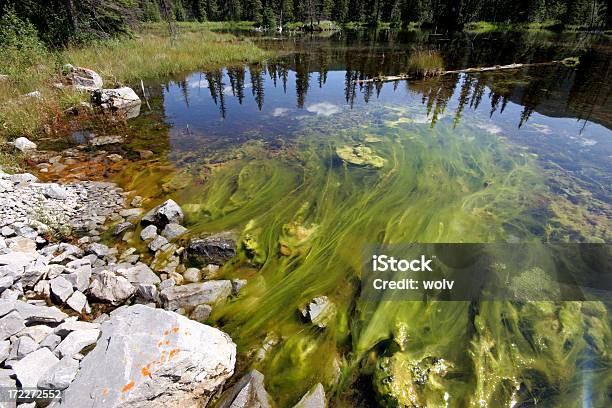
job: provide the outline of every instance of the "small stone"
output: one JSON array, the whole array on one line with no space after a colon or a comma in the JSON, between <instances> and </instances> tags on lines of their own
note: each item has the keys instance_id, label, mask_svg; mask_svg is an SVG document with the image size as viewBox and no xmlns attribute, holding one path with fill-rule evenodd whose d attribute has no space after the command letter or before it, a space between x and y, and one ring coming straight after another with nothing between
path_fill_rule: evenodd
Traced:
<instances>
[{"instance_id":1,"label":"small stone","mask_svg":"<svg viewBox=\"0 0 612 408\"><path fill-rule=\"evenodd\" d=\"M91 243L87 248L86 253L91 254L95 254L98 258L102 258L107 255L109 254L110 248L105 245L98 243Z\"/></svg>"},{"instance_id":2,"label":"small stone","mask_svg":"<svg viewBox=\"0 0 612 408\"><path fill-rule=\"evenodd\" d=\"M213 304L227 299L231 294L232 289L230 280L219 280L215 281L208 281L200 283L194 283L166 288L161 290L160 296L166 310L175 310L182 307L194 307L201 304Z\"/></svg>"},{"instance_id":3,"label":"small stone","mask_svg":"<svg viewBox=\"0 0 612 408\"><path fill-rule=\"evenodd\" d=\"M46 347L50 350L53 351L61 341L62 340L60 336L54 333L51 333L45 337L40 343L40 347Z\"/></svg>"},{"instance_id":4,"label":"small stone","mask_svg":"<svg viewBox=\"0 0 612 408\"><path fill-rule=\"evenodd\" d=\"M8 226L4 226L0 231L1 234L5 237L12 237L16 235L14 229Z\"/></svg>"},{"instance_id":5,"label":"small stone","mask_svg":"<svg viewBox=\"0 0 612 408\"><path fill-rule=\"evenodd\" d=\"M36 387L39 379L47 370L56 364L60 360L47 348L41 348L29 354L20 360L12 364L12 367L18 380L23 388Z\"/></svg>"},{"instance_id":6,"label":"small stone","mask_svg":"<svg viewBox=\"0 0 612 408\"><path fill-rule=\"evenodd\" d=\"M39 348L38 344L28 336L24 336L16 339L16 340L12 345L11 351L9 355L9 360L20 359L33 352Z\"/></svg>"},{"instance_id":7,"label":"small stone","mask_svg":"<svg viewBox=\"0 0 612 408\"><path fill-rule=\"evenodd\" d=\"M82 293L78 291L75 291L65 303L78 313L82 313L82 312L87 304L87 300L86 296Z\"/></svg>"},{"instance_id":8,"label":"small stone","mask_svg":"<svg viewBox=\"0 0 612 408\"><path fill-rule=\"evenodd\" d=\"M135 227L134 226L132 223L128 222L123 222L116 225L115 226L113 230L113 234L115 235L119 235L124 232L131 228Z\"/></svg>"},{"instance_id":9,"label":"small stone","mask_svg":"<svg viewBox=\"0 0 612 408\"><path fill-rule=\"evenodd\" d=\"M124 159L123 158L121 155L117 154L111 154L106 156L109 160L115 163L119 162Z\"/></svg>"},{"instance_id":10,"label":"small stone","mask_svg":"<svg viewBox=\"0 0 612 408\"><path fill-rule=\"evenodd\" d=\"M156 284L160 283L160 279L145 263L139 263L132 267L128 268L124 270L118 270L117 273L122 276L126 278L130 283L135 284L139 283L148 284Z\"/></svg>"},{"instance_id":11,"label":"small stone","mask_svg":"<svg viewBox=\"0 0 612 408\"><path fill-rule=\"evenodd\" d=\"M220 400L215 408L249 408L251 407L266 408L271 408L271 400L264 387L264 376L258 370L251 370L246 374L232 387L223 393Z\"/></svg>"},{"instance_id":12,"label":"small stone","mask_svg":"<svg viewBox=\"0 0 612 408\"><path fill-rule=\"evenodd\" d=\"M234 295L238 295L241 289L247 284L247 280L241 279L233 279L232 282L232 294Z\"/></svg>"},{"instance_id":13,"label":"small stone","mask_svg":"<svg viewBox=\"0 0 612 408\"><path fill-rule=\"evenodd\" d=\"M10 342L9 340L3 340L5 341L0 341L0 364L4 362L8 357L10 352L11 347Z\"/></svg>"},{"instance_id":14,"label":"small stone","mask_svg":"<svg viewBox=\"0 0 612 408\"><path fill-rule=\"evenodd\" d=\"M15 140L14 144L17 149L23 152L30 150L35 150L37 147L37 145L28 139L24 137L20 137Z\"/></svg>"},{"instance_id":15,"label":"small stone","mask_svg":"<svg viewBox=\"0 0 612 408\"><path fill-rule=\"evenodd\" d=\"M148 246L151 251L155 252L161 249L164 245L168 244L168 240L167 239L163 237L158 235L150 242L149 242Z\"/></svg>"},{"instance_id":16,"label":"small stone","mask_svg":"<svg viewBox=\"0 0 612 408\"><path fill-rule=\"evenodd\" d=\"M325 392L323 387L321 383L318 383L307 392L301 399L293 408L326 408L326 403Z\"/></svg>"},{"instance_id":17,"label":"small stone","mask_svg":"<svg viewBox=\"0 0 612 408\"><path fill-rule=\"evenodd\" d=\"M42 389L57 389L62 390L66 389L75 378L79 369L79 361L71 357L64 357L57 363L45 371L38 381L37 386Z\"/></svg>"},{"instance_id":18,"label":"small stone","mask_svg":"<svg viewBox=\"0 0 612 408\"><path fill-rule=\"evenodd\" d=\"M196 268L189 268L183 273L183 277L186 281L191 283L198 282L201 280L201 273L200 269Z\"/></svg>"},{"instance_id":19,"label":"small stone","mask_svg":"<svg viewBox=\"0 0 612 408\"><path fill-rule=\"evenodd\" d=\"M140 232L140 238L144 241L148 241L153 239L158 236L157 235L157 227L154 225L150 225L146 227Z\"/></svg>"},{"instance_id":20,"label":"small stone","mask_svg":"<svg viewBox=\"0 0 612 408\"><path fill-rule=\"evenodd\" d=\"M93 279L90 288L91 295L100 300L108 302L115 305L119 304L131 297L135 291L135 287L125 278L121 276L117 276L109 271L103 271Z\"/></svg>"},{"instance_id":21,"label":"small stone","mask_svg":"<svg viewBox=\"0 0 612 408\"><path fill-rule=\"evenodd\" d=\"M63 277L59 276L50 281L50 285L51 293L55 298L57 300L62 303L65 303L66 301L74 292L72 283Z\"/></svg>"},{"instance_id":22,"label":"small stone","mask_svg":"<svg viewBox=\"0 0 612 408\"><path fill-rule=\"evenodd\" d=\"M197 321L202 323L207 320L210 315L212 311L212 307L211 306L206 304L202 304L195 307L192 312L190 316L190 319Z\"/></svg>"},{"instance_id":23,"label":"small stone","mask_svg":"<svg viewBox=\"0 0 612 408\"><path fill-rule=\"evenodd\" d=\"M181 209L176 202L170 199L161 205L154 208L145 215L141 221L142 225L146 226L149 225L154 225L161 229L165 228L166 225L170 223L175 223L179 224L183 221L184 215Z\"/></svg>"},{"instance_id":24,"label":"small stone","mask_svg":"<svg viewBox=\"0 0 612 408\"><path fill-rule=\"evenodd\" d=\"M164 237L170 241L182 235L187 232L187 228L186 228L179 224L175 223L169 223L163 230L161 234Z\"/></svg>"},{"instance_id":25,"label":"small stone","mask_svg":"<svg viewBox=\"0 0 612 408\"><path fill-rule=\"evenodd\" d=\"M131 206L134 207L141 207L142 205L143 199L142 197L137 195L138 196L134 196L134 197L130 203Z\"/></svg>"},{"instance_id":26,"label":"small stone","mask_svg":"<svg viewBox=\"0 0 612 408\"><path fill-rule=\"evenodd\" d=\"M140 283L136 285L136 299L142 303L152 302L157 303L158 301L158 294L157 287L153 284Z\"/></svg>"},{"instance_id":27,"label":"small stone","mask_svg":"<svg viewBox=\"0 0 612 408\"><path fill-rule=\"evenodd\" d=\"M4 340L17 333L25 328L24 319L17 311L13 311L0 319L0 340Z\"/></svg>"},{"instance_id":28,"label":"small stone","mask_svg":"<svg viewBox=\"0 0 612 408\"><path fill-rule=\"evenodd\" d=\"M58 345L54 351L55 354L61 358L68 356L70 357L79 352L86 347L96 343L100 333L100 329L84 329L70 332L62 342Z\"/></svg>"}]
</instances>

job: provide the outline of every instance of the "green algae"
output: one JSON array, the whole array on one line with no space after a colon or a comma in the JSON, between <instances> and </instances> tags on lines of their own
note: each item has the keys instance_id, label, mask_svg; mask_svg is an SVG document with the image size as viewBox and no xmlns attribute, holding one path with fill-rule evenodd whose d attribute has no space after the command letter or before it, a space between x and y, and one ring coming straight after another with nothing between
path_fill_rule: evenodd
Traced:
<instances>
[{"instance_id":1,"label":"green algae","mask_svg":"<svg viewBox=\"0 0 612 408\"><path fill-rule=\"evenodd\" d=\"M375 243L384 244L415 242L496 242L541 240L552 219L556 229L562 230L565 224L550 212L545 177L533 158L505 143L501 138L466 125L432 128L416 118L415 111L399 106L374 108L360 118L302 118L301 136L289 146L272 150L262 142L245 143L218 154L228 159L217 165L201 163L206 172L191 168L192 182L173 190L172 196L185 209L187 226L196 234L233 230L240 235L239 256L222 268L222 276L249 279L238 298L215 309L211 318L232 336L244 358L266 375L266 387L280 406L292 406L313 385L321 381L337 406L350 405L342 397L365 376L375 392L381 406L502 406L581 400L585 386L593 403L603 401L610 383L608 346L610 341L609 316L601 304L536 302L516 304L511 302L373 301L360 298L361 257L365 246ZM159 192L158 197L165 195L163 185L177 176L168 163L160 162L136 173L127 184L133 188ZM336 305L334 317L323 328L304 323L299 308L316 297L325 295ZM529 274L514 283L519 292L530 289ZM261 358L252 358L263 346L267 348ZM353 155L356 144L361 155Z\"/></svg>"}]
</instances>

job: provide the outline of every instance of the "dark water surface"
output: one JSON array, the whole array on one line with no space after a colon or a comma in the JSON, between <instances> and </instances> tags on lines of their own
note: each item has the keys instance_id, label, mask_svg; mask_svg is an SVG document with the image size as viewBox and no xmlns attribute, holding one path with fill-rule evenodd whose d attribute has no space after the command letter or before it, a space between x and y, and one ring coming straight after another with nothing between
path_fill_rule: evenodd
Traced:
<instances>
[{"instance_id":1,"label":"dark water surface","mask_svg":"<svg viewBox=\"0 0 612 408\"><path fill-rule=\"evenodd\" d=\"M591 34L561 35L540 32L526 33L466 34L451 38L419 32L354 33L253 39L262 47L281 51L281 56L265 63L192 73L145 85L149 106L130 122L131 148L160 152L162 159L126 168L119 177L123 184L157 200L173 197L183 206L190 229L205 233L233 231L239 239L239 256L224 267L219 276L249 279L239 298L216 308L211 319L230 333L239 347L241 366L252 366L265 373L267 388L280 407L291 406L315 383L322 382L333 406L449 406L454 407L607 406L612 388L610 364L610 320L607 307L601 302L508 302L376 302L360 298L360 257L365 245L416 242L609 242L612 232L612 104L610 100L612 40ZM354 80L407 71L411 55L424 50L440 54L446 69L549 61L576 56L581 60L576 68L560 64L519 70L455 75L393 83L356 84ZM313 297L327 295L334 305L333 317L324 329L301 321L297 309ZM531 284L536 285L543 274L535 273Z\"/></svg>"}]
</instances>

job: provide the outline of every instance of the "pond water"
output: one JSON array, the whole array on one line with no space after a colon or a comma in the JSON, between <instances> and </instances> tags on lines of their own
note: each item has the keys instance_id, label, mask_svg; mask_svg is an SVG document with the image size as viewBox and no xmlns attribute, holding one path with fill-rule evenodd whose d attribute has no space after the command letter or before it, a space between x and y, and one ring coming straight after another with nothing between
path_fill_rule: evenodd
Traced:
<instances>
[{"instance_id":1,"label":"pond water","mask_svg":"<svg viewBox=\"0 0 612 408\"><path fill-rule=\"evenodd\" d=\"M239 349L240 368L254 366L266 375L266 387L279 406L292 406L314 383L323 382L332 406L604 406L610 402L610 321L607 306L600 302L475 302L376 302L360 299L360 264L364 247L371 243L446 242L609 242L612 234L612 171L611 40L600 36L533 33L466 34L448 39L426 33L356 32L320 36L254 37L260 46L280 51L282 56L264 63L189 74L145 84L147 101L138 118L129 121L130 149L152 149L160 157L126 167L117 178L125 187L158 200L174 197L185 210L188 227L198 233L232 231L240 238L239 256L221 269L219 276L249 280L237 299L215 309L210 320L231 334ZM445 69L550 61L578 55L580 63L576 68L559 64L509 71L452 75L403 82L355 84L354 80L408 71L412 56L424 51L441 56ZM326 295L335 306L334 316L324 328L302 322L297 309L315 297Z\"/></svg>"}]
</instances>

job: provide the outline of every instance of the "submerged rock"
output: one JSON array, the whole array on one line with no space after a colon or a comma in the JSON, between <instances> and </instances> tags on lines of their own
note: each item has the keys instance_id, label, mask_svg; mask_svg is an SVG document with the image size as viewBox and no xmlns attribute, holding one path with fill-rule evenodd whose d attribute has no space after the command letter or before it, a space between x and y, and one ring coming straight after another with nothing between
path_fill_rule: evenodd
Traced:
<instances>
[{"instance_id":1,"label":"submerged rock","mask_svg":"<svg viewBox=\"0 0 612 408\"><path fill-rule=\"evenodd\" d=\"M174 310L186 307L194 307L203 304L213 304L227 299L232 293L232 283L228 280L214 280L200 283L192 283L184 285L175 285L162 289L160 296L164 306L167 310Z\"/></svg>"},{"instance_id":2,"label":"submerged rock","mask_svg":"<svg viewBox=\"0 0 612 408\"><path fill-rule=\"evenodd\" d=\"M222 265L227 261L236 255L236 241L230 233L220 233L204 238L191 239L187 248L187 253L188 257L203 265L211 264Z\"/></svg>"},{"instance_id":3,"label":"submerged rock","mask_svg":"<svg viewBox=\"0 0 612 408\"><path fill-rule=\"evenodd\" d=\"M102 324L102 334L95 348L83 358L80 370L75 379L65 392L60 407L73 407L82 406L111 408L115 407L152 408L194 406L206 406L210 399L233 373L235 364L236 346L227 335L216 329L190 320L175 313L140 305L135 305L118 309L111 314L111 318Z\"/></svg>"},{"instance_id":4,"label":"submerged rock","mask_svg":"<svg viewBox=\"0 0 612 408\"><path fill-rule=\"evenodd\" d=\"M163 230L168 224L173 223L179 224L183 221L184 215L179 205L174 200L170 199L151 210L142 218L141 223L144 226L152 225L156 226L159 230Z\"/></svg>"},{"instance_id":5,"label":"submerged rock","mask_svg":"<svg viewBox=\"0 0 612 408\"><path fill-rule=\"evenodd\" d=\"M321 296L315 298L302 308L300 310L303 317L308 321L321 328L326 327L331 321L335 317L336 311L335 305L329 300L327 296Z\"/></svg>"},{"instance_id":6,"label":"submerged rock","mask_svg":"<svg viewBox=\"0 0 612 408\"><path fill-rule=\"evenodd\" d=\"M324 388L321 383L318 383L305 394L301 399L293 408L326 408L327 404L326 405L325 393Z\"/></svg>"},{"instance_id":7,"label":"submerged rock","mask_svg":"<svg viewBox=\"0 0 612 408\"><path fill-rule=\"evenodd\" d=\"M231 388L224 392L216 408L271 408L270 398L264 386L264 375L256 370L251 370L246 374Z\"/></svg>"},{"instance_id":8,"label":"submerged rock","mask_svg":"<svg viewBox=\"0 0 612 408\"><path fill-rule=\"evenodd\" d=\"M385 165L385 159L373 153L372 149L361 144L356 144L358 145L336 147L336 154L345 162L353 165L366 167L381 168Z\"/></svg>"}]
</instances>

